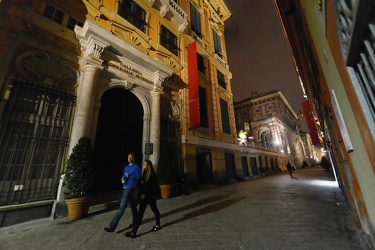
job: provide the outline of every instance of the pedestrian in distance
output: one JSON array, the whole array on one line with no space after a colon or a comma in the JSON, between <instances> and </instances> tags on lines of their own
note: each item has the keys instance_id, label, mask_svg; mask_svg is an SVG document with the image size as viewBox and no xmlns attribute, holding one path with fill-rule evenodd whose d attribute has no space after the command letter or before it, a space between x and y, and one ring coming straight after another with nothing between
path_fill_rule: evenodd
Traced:
<instances>
[{"instance_id":1,"label":"pedestrian in distance","mask_svg":"<svg viewBox=\"0 0 375 250\"><path fill-rule=\"evenodd\" d=\"M292 164L291 166L290 161L289 163L288 161L286 166L288 171L290 175L290 177L292 177L293 169Z\"/></svg>"},{"instance_id":2,"label":"pedestrian in distance","mask_svg":"<svg viewBox=\"0 0 375 250\"><path fill-rule=\"evenodd\" d=\"M322 169L323 167L325 171L328 172L329 172L330 167L330 163L328 159L324 156L323 155L321 159L321 163Z\"/></svg>"},{"instance_id":3,"label":"pedestrian in distance","mask_svg":"<svg viewBox=\"0 0 375 250\"><path fill-rule=\"evenodd\" d=\"M131 210L133 218L133 223L138 216L138 212L135 206L134 202L132 198L132 192L136 187L141 176L141 170L139 166L135 161L135 154L131 152L128 155L128 165L124 166L123 174L121 178L123 189L123 194L118 211L111 221L108 226L103 229L107 232L114 232L119 222L125 211L126 207L129 207Z\"/></svg>"},{"instance_id":4,"label":"pedestrian in distance","mask_svg":"<svg viewBox=\"0 0 375 250\"><path fill-rule=\"evenodd\" d=\"M142 221L145 210L148 204L151 208L155 216L156 224L152 227L152 231L157 231L161 229L160 224L160 214L159 210L157 206L157 198L159 194L159 186L157 181L157 177L155 171L154 172L152 161L146 160L143 165L142 171L143 171L140 183L140 189L139 187L140 195L139 212L134 224L131 232L124 233L128 237L135 238L137 234L138 229Z\"/></svg>"}]
</instances>

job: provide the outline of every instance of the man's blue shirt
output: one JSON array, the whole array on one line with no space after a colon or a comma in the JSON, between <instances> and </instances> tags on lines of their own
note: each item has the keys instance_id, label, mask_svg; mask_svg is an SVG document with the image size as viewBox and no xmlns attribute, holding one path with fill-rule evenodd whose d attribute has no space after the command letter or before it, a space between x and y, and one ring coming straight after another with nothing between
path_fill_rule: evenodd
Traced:
<instances>
[{"instance_id":1,"label":"man's blue shirt","mask_svg":"<svg viewBox=\"0 0 375 250\"><path fill-rule=\"evenodd\" d=\"M141 176L141 168L135 163L131 164L133 165L129 165L125 166L123 173L123 175L124 177L126 172L129 175L127 181L126 180L124 184L123 182L123 188L128 188L130 189L136 187L137 183Z\"/></svg>"}]
</instances>

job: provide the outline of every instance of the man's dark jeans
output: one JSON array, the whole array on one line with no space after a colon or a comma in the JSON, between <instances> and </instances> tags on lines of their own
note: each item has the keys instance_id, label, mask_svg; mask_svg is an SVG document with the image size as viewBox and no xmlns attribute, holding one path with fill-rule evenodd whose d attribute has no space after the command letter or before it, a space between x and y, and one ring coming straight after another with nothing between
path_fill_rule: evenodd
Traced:
<instances>
[{"instance_id":1,"label":"man's dark jeans","mask_svg":"<svg viewBox=\"0 0 375 250\"><path fill-rule=\"evenodd\" d=\"M132 189L124 188L123 191L123 195L120 204L120 206L116 214L110 223L110 225L109 223L110 228L115 229L117 226L119 222L125 211L126 207L130 206L129 207L131 210L133 218L133 221L135 221L138 215L138 213L133 200L131 196L132 194Z\"/></svg>"}]
</instances>

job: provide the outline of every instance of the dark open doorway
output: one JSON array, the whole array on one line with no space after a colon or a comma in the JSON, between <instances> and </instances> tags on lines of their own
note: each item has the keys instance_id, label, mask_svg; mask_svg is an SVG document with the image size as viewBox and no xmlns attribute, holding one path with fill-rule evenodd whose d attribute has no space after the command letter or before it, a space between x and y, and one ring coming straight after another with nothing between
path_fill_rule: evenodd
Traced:
<instances>
[{"instance_id":1,"label":"dark open doorway","mask_svg":"<svg viewBox=\"0 0 375 250\"><path fill-rule=\"evenodd\" d=\"M127 156L130 151L136 153L136 161L140 166L142 159L142 145L143 123L143 109L141 104L135 95L124 89L118 88L109 90L102 95L101 106L99 116L94 148L95 152L95 160L96 192L100 192L111 191L121 189L121 184L120 180L124 166L127 164Z\"/></svg>"}]
</instances>

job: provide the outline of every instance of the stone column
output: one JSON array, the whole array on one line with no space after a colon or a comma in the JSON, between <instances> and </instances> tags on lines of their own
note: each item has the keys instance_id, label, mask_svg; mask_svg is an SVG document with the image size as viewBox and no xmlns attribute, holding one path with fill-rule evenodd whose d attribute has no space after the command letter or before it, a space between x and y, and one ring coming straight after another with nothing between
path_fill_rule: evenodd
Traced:
<instances>
[{"instance_id":1,"label":"stone column","mask_svg":"<svg viewBox=\"0 0 375 250\"><path fill-rule=\"evenodd\" d=\"M93 116L94 108L96 79L103 68L102 64L103 60L100 58L105 48L110 45L97 37L90 35L87 40L81 39L80 41L84 55L80 61L82 69L82 74L80 79L77 97L77 106L75 111L69 148L69 155L74 145L78 142L79 138L85 136L91 138L92 125L91 125Z\"/></svg>"},{"instance_id":2,"label":"stone column","mask_svg":"<svg viewBox=\"0 0 375 250\"><path fill-rule=\"evenodd\" d=\"M96 81L99 74L103 68L102 64L103 60L100 58L105 48L109 46L109 43L107 43L100 38L90 33L89 23L85 22L85 29L77 30L77 38L79 39L83 53L82 57L80 58L81 72L77 94L77 104L73 119L72 131L70 137L70 141L68 155L71 153L73 148L81 137L86 136L91 139L93 111L94 113L95 91ZM52 214L56 213L58 217L58 203L64 199L62 192L63 190L62 184L64 175L61 175L60 183L58 188L57 199L52 210Z\"/></svg>"},{"instance_id":3,"label":"stone column","mask_svg":"<svg viewBox=\"0 0 375 250\"><path fill-rule=\"evenodd\" d=\"M167 76L167 75L162 73L158 71L154 73L154 89L151 93L151 99L152 97L151 104L151 114L150 137L150 143L153 143L153 153L149 158L157 168L158 160L159 162L160 152L160 100L160 96L163 92L162 91L162 87L161 85Z\"/></svg>"},{"instance_id":4,"label":"stone column","mask_svg":"<svg viewBox=\"0 0 375 250\"><path fill-rule=\"evenodd\" d=\"M152 103L151 110L151 114L150 135L150 143L153 143L153 153L154 154L150 155L150 159L156 167L157 165L159 160L160 152L160 92L152 91L151 93Z\"/></svg>"},{"instance_id":5,"label":"stone column","mask_svg":"<svg viewBox=\"0 0 375 250\"><path fill-rule=\"evenodd\" d=\"M82 76L78 92L77 99L77 106L75 112L70 141L69 152L70 153L75 144L78 142L79 138L84 136L89 137L91 136L92 125L92 120L94 108L93 106L95 98L95 85L96 79L102 68L96 65L88 64L84 66L84 67Z\"/></svg>"}]
</instances>

